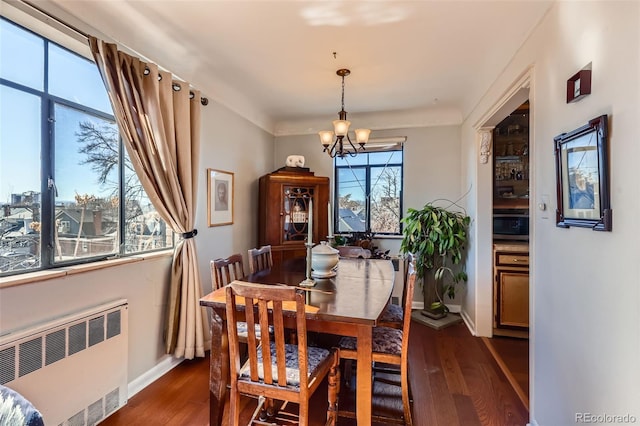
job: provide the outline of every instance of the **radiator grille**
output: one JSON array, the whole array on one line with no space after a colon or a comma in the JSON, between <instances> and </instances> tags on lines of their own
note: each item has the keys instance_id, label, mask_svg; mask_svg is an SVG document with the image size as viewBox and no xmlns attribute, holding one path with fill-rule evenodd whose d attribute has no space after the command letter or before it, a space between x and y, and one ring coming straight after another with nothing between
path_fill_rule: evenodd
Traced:
<instances>
[{"instance_id":1,"label":"radiator grille","mask_svg":"<svg viewBox=\"0 0 640 426\"><path fill-rule=\"evenodd\" d=\"M100 315L100 317L93 319L89 321L89 347L93 346L103 341L105 332L104 327L104 317Z\"/></svg>"},{"instance_id":2,"label":"radiator grille","mask_svg":"<svg viewBox=\"0 0 640 426\"><path fill-rule=\"evenodd\" d=\"M46 338L46 342L45 365L49 365L61 360L65 357L66 351L66 330L63 329L47 334Z\"/></svg>"},{"instance_id":3,"label":"radiator grille","mask_svg":"<svg viewBox=\"0 0 640 426\"><path fill-rule=\"evenodd\" d=\"M107 339L119 335L121 331L121 311L115 311L107 314Z\"/></svg>"},{"instance_id":4,"label":"radiator grille","mask_svg":"<svg viewBox=\"0 0 640 426\"><path fill-rule=\"evenodd\" d=\"M0 351L0 384L4 385L4 384L14 380L15 378L15 346L6 348Z\"/></svg>"},{"instance_id":5,"label":"radiator grille","mask_svg":"<svg viewBox=\"0 0 640 426\"><path fill-rule=\"evenodd\" d=\"M105 396L105 416L109 415L115 411L121 406L121 402L119 398L119 389L116 388Z\"/></svg>"},{"instance_id":6,"label":"radiator grille","mask_svg":"<svg viewBox=\"0 0 640 426\"><path fill-rule=\"evenodd\" d=\"M81 411L70 417L67 423L68 426L85 426L85 415L84 411Z\"/></svg>"},{"instance_id":7,"label":"radiator grille","mask_svg":"<svg viewBox=\"0 0 640 426\"><path fill-rule=\"evenodd\" d=\"M87 412L87 426L94 426L97 422L103 418L103 402L101 398L100 400L96 401L89 406Z\"/></svg>"},{"instance_id":8,"label":"radiator grille","mask_svg":"<svg viewBox=\"0 0 640 426\"><path fill-rule=\"evenodd\" d=\"M42 367L42 336L29 341L19 344L19 378L37 370Z\"/></svg>"},{"instance_id":9,"label":"radiator grille","mask_svg":"<svg viewBox=\"0 0 640 426\"><path fill-rule=\"evenodd\" d=\"M81 351L86 348L86 322L82 322L82 323L69 327L69 356Z\"/></svg>"}]
</instances>

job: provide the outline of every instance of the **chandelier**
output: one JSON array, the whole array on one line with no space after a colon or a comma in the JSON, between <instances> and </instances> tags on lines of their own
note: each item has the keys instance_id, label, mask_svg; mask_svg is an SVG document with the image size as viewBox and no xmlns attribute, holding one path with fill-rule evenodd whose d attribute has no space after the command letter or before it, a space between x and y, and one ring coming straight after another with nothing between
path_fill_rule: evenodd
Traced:
<instances>
[{"instance_id":1,"label":"chandelier","mask_svg":"<svg viewBox=\"0 0 640 426\"><path fill-rule=\"evenodd\" d=\"M331 158L337 157L342 158L347 155L355 156L358 150L364 150L371 131L370 129L355 129L356 144L360 145L358 149L351 140L348 133L351 122L347 120L347 113L344 109L344 78L350 74L350 69L340 69L335 73L342 78L342 87L341 110L339 113L339 119L333 121L334 131L328 130L319 132L321 143L324 147L323 152L327 152ZM348 149L350 144L352 149ZM346 145L347 141L349 145ZM344 140L346 137L346 142Z\"/></svg>"}]
</instances>

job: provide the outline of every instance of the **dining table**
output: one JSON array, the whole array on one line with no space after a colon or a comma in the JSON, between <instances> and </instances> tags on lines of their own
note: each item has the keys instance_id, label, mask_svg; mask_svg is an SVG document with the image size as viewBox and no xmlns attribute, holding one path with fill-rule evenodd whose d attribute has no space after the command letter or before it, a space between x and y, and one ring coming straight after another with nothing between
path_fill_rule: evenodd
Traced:
<instances>
[{"instance_id":1,"label":"dining table","mask_svg":"<svg viewBox=\"0 0 640 426\"><path fill-rule=\"evenodd\" d=\"M301 287L300 283L307 277L306 259L302 257L285 260L269 268L243 277L243 281L266 284L281 284L298 287L305 292L307 327L308 331L356 337L358 352L356 371L356 418L359 425L370 425L372 413L372 331L385 307L390 301L395 275L391 260L380 259L341 258L335 269L335 276L319 278L313 277L315 284L311 287ZM225 291L224 286L200 298L200 305L209 308L211 339L210 372L210 425L221 425L227 396L227 387L229 380L229 355L226 316ZM295 311L285 311L285 324L295 324Z\"/></svg>"}]
</instances>

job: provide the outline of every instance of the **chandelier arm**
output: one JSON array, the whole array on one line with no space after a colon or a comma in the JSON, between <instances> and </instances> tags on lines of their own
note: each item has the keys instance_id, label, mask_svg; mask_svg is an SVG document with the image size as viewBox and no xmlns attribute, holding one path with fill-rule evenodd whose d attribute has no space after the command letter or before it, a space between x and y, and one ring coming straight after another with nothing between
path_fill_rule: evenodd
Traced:
<instances>
[{"instance_id":1,"label":"chandelier arm","mask_svg":"<svg viewBox=\"0 0 640 426\"><path fill-rule=\"evenodd\" d=\"M343 151L342 150L342 137L338 136L334 142L330 147L326 147L325 149L330 157L333 158L340 155L338 154Z\"/></svg>"},{"instance_id":2,"label":"chandelier arm","mask_svg":"<svg viewBox=\"0 0 640 426\"><path fill-rule=\"evenodd\" d=\"M350 156L355 157L357 154L358 149L356 147L350 139L349 135L347 133L347 139L349 143L353 149L353 151L347 151L347 152Z\"/></svg>"}]
</instances>

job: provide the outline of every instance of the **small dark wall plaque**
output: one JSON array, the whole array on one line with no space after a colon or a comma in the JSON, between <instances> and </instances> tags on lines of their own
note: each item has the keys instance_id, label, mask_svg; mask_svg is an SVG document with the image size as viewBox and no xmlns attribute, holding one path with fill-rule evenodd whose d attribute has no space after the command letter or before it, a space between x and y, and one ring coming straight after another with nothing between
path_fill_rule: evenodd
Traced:
<instances>
[{"instance_id":1,"label":"small dark wall plaque","mask_svg":"<svg viewBox=\"0 0 640 426\"><path fill-rule=\"evenodd\" d=\"M591 70L586 69L580 71L570 78L567 82L567 103L575 102L581 99L585 96L591 93Z\"/></svg>"}]
</instances>

